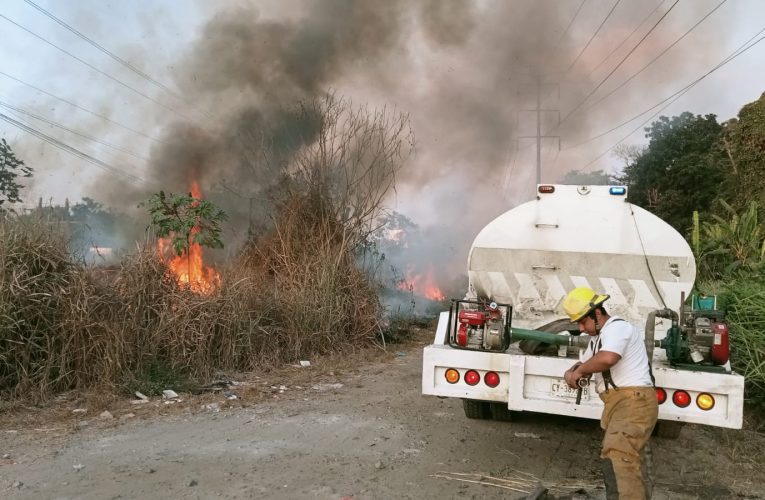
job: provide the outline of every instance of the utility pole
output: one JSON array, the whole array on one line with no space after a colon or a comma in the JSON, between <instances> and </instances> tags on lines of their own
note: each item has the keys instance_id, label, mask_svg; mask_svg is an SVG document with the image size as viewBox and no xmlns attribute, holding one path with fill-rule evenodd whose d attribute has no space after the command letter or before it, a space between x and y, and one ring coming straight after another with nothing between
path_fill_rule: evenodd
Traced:
<instances>
[{"instance_id":1,"label":"utility pole","mask_svg":"<svg viewBox=\"0 0 765 500\"><path fill-rule=\"evenodd\" d=\"M541 141L542 137L541 126L541 80L537 79L536 106L536 131L537 129L536 138L536 183L541 185Z\"/></svg>"},{"instance_id":2,"label":"utility pole","mask_svg":"<svg viewBox=\"0 0 765 500\"><path fill-rule=\"evenodd\" d=\"M536 89L536 106L532 109L520 109L519 112L534 112L536 123L536 134L532 136L518 136L518 140L525 139L535 139L536 147L536 184L542 184L542 143L544 139L557 139L557 147L560 148L560 135L544 135L542 129L543 114L550 113L554 113L556 117L556 126L560 120L560 113L559 109L546 109L542 107L542 94L544 88L553 88L556 94L556 107L560 97L560 92L558 83L543 83L541 76L537 76L535 85ZM550 127L552 131L555 127ZM520 147L516 148L519 152Z\"/></svg>"}]
</instances>

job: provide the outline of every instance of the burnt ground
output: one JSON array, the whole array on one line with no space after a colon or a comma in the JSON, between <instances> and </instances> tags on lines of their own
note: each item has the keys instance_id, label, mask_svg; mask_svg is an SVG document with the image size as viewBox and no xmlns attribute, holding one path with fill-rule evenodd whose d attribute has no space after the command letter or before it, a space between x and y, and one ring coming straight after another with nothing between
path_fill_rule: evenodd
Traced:
<instances>
[{"instance_id":1,"label":"burnt ground","mask_svg":"<svg viewBox=\"0 0 765 500\"><path fill-rule=\"evenodd\" d=\"M512 422L465 419L460 401L420 395L421 348L432 334L423 331L413 343L368 356L352 368L347 368L347 360L318 360L309 368L290 367L266 375L248 374L241 384L230 389L240 397L230 401L220 391L194 396L181 394L182 401L167 404L157 398L148 403L131 405L127 400L94 396L84 399L61 399L45 409L27 408L5 413L0 429L0 497L12 499L208 498L331 499L522 498L540 482L557 498L604 498L599 471L599 429L596 421L523 413ZM656 485L654 499L765 498L765 434L751 430L734 431L688 425L677 440L653 439Z\"/></svg>"}]
</instances>

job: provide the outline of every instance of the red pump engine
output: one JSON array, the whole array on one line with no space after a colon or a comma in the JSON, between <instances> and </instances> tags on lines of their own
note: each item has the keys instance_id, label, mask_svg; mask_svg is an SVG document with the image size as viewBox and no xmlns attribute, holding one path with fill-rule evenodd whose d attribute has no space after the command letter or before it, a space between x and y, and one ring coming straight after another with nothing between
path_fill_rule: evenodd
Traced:
<instances>
[{"instance_id":1,"label":"red pump engine","mask_svg":"<svg viewBox=\"0 0 765 500\"><path fill-rule=\"evenodd\" d=\"M687 354L693 364L710 364L719 366L727 363L730 356L729 327L722 318L722 313L718 311L688 311L684 323L681 327L687 340Z\"/></svg>"},{"instance_id":2,"label":"red pump engine","mask_svg":"<svg viewBox=\"0 0 765 500\"><path fill-rule=\"evenodd\" d=\"M458 325L455 337L455 341L458 346L469 349L482 350L502 350L503 344L503 318L502 311L494 302L486 306L470 309L459 309L457 316Z\"/></svg>"}]
</instances>

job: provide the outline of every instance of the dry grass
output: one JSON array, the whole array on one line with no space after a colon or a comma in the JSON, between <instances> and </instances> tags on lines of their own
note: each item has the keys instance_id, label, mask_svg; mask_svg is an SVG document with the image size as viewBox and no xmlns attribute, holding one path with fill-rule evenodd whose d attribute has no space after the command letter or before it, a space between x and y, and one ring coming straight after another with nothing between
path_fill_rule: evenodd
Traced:
<instances>
[{"instance_id":1,"label":"dry grass","mask_svg":"<svg viewBox=\"0 0 765 500\"><path fill-rule=\"evenodd\" d=\"M108 273L84 267L70 259L65 235L57 233L45 219L5 218L0 224L0 388L4 399L37 403L66 391L96 388L109 392L143 390L155 393L170 384L182 390L223 370L264 370L318 354L350 351L374 343L382 310L366 277L355 267L350 247L318 242L326 233L276 231L222 270L221 286L211 295L199 295L177 285L151 244L124 258L119 267ZM307 207L297 210L285 210L282 218L289 227Z\"/></svg>"},{"instance_id":2,"label":"dry grass","mask_svg":"<svg viewBox=\"0 0 765 500\"><path fill-rule=\"evenodd\" d=\"M221 284L211 295L198 295L177 285L151 243L124 259L112 273L96 271L71 260L66 238L46 219L10 216L0 220L0 395L7 400L45 401L55 394L97 387L111 391L141 389L155 392L172 384L175 388L206 379L219 370L261 370L323 353L348 353L373 344L382 334L381 321L383 312L373 280L358 268L358 255L373 227L386 194L394 186L395 174L415 146L406 116L352 107L351 103L331 96L301 105L296 119L316 124L316 136L280 172L279 189L274 192L273 226L244 248L239 257L221 268Z\"/></svg>"},{"instance_id":3,"label":"dry grass","mask_svg":"<svg viewBox=\"0 0 765 500\"><path fill-rule=\"evenodd\" d=\"M374 340L379 333L382 307L368 277L359 270L354 261L354 248L347 244L348 239L343 233L344 228L322 213L321 204L309 196L294 196L280 208L280 217L272 234L250 249L237 264L236 268L244 271L250 279L259 279L259 303L266 309L269 323L281 326L274 329L275 341L290 359L310 353L323 353L365 345Z\"/></svg>"}]
</instances>

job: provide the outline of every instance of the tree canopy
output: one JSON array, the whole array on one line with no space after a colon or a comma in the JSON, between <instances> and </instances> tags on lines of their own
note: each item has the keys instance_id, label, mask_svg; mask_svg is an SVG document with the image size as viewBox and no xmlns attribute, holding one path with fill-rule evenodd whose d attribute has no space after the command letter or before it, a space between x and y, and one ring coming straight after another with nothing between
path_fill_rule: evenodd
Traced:
<instances>
[{"instance_id":1,"label":"tree canopy","mask_svg":"<svg viewBox=\"0 0 765 500\"><path fill-rule=\"evenodd\" d=\"M25 186L16 182L17 177L31 177L33 169L26 165L24 161L17 158L9 145L4 139L0 139L0 211L4 210L3 203L14 203L22 201L19 195L19 190Z\"/></svg>"},{"instance_id":2,"label":"tree canopy","mask_svg":"<svg viewBox=\"0 0 765 500\"><path fill-rule=\"evenodd\" d=\"M765 92L759 99L742 107L737 118L729 121L726 125L722 141L729 164L730 175L728 185L729 200L735 208L740 209L746 208L751 200L757 200L761 206L765 206Z\"/></svg>"},{"instance_id":3,"label":"tree canopy","mask_svg":"<svg viewBox=\"0 0 765 500\"><path fill-rule=\"evenodd\" d=\"M571 170L565 174L559 183L574 185L607 185L615 183L613 177L602 170L598 170L591 172L587 172L576 170Z\"/></svg>"},{"instance_id":4,"label":"tree canopy","mask_svg":"<svg viewBox=\"0 0 765 500\"><path fill-rule=\"evenodd\" d=\"M687 234L692 224L693 211L708 212L720 192L725 179L728 162L721 143L723 127L712 114L702 116L686 112L671 118L663 116L646 128L646 136L649 140L648 146L624 169L624 178L630 189L631 201L652 211L670 224L683 234Z\"/></svg>"}]
</instances>

